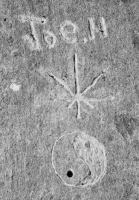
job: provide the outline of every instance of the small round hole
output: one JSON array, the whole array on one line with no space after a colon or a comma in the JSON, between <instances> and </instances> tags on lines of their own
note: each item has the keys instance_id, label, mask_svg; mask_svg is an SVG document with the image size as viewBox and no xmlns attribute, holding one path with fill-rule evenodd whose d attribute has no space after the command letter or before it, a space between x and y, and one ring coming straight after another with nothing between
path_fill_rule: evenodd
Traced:
<instances>
[{"instance_id":1,"label":"small round hole","mask_svg":"<svg viewBox=\"0 0 139 200\"><path fill-rule=\"evenodd\" d=\"M68 170L67 173L67 175L69 178L73 177L73 171L72 170Z\"/></svg>"}]
</instances>

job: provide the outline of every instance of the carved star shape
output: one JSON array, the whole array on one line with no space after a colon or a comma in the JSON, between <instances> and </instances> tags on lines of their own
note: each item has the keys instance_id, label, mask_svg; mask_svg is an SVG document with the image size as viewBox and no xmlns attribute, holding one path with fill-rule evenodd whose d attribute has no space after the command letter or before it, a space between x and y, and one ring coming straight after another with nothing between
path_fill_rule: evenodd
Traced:
<instances>
[{"instance_id":1,"label":"carved star shape","mask_svg":"<svg viewBox=\"0 0 139 200\"><path fill-rule=\"evenodd\" d=\"M67 92L69 93L72 98L72 99L69 105L68 106L69 110L76 102L77 104L77 119L81 119L81 102L82 102L88 106L92 109L94 109L94 105L92 105L96 102L107 101L108 99L112 100L116 97L112 96L110 96L102 98L88 98L84 96L90 89L94 88L97 82L100 78L104 76L105 72L105 71L96 77L91 85L88 86L85 90L81 92L80 90L79 79L78 61L77 53L76 52L74 56L75 64L74 66L75 70L75 84L76 90L75 94L71 91L70 87L61 79L57 77L52 73L48 73L49 75L50 76L57 81L60 85L64 87Z\"/></svg>"}]
</instances>

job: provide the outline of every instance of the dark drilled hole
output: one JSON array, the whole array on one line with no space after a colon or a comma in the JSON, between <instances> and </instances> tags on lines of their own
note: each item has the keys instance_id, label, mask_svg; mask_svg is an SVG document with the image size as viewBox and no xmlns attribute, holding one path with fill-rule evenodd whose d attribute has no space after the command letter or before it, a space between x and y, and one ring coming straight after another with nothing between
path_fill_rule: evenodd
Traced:
<instances>
[{"instance_id":1,"label":"dark drilled hole","mask_svg":"<svg viewBox=\"0 0 139 200\"><path fill-rule=\"evenodd\" d=\"M72 170L68 170L67 173L67 175L69 178L73 177L73 171Z\"/></svg>"}]
</instances>

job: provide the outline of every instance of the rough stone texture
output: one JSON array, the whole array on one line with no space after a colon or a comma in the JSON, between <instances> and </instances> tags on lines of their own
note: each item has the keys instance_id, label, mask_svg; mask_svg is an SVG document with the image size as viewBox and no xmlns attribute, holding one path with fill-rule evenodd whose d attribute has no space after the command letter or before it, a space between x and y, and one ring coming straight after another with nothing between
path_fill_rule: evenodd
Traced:
<instances>
[{"instance_id":1,"label":"rough stone texture","mask_svg":"<svg viewBox=\"0 0 139 200\"><path fill-rule=\"evenodd\" d=\"M0 3L0 199L5 200L22 200L61 199L59 200L78 199L88 200L95 199L111 199L115 200L138 199L139 181L138 133L139 99L139 72L138 68L139 64L139 52L138 43L139 23L138 0L125 1L115 0L96 0L92 1L88 0L70 0L66 1L60 0L49 1L43 0L1 0ZM106 147L106 154L108 161L107 166L107 172L104 178L94 186L84 189L65 186L57 175L56 175L51 163L52 148L56 140L60 137L63 132L70 132L78 129L84 131L88 134L97 138ZM80 72L80 85L82 90L91 84L94 79L107 67L109 67L109 73L99 81L94 89L88 94L88 98L94 97L106 96L111 94L116 96L115 101L111 102L109 101L96 103L93 110L83 105L82 119L78 121L76 117L77 109L77 105L74 105L71 111L67 110L69 96L60 85L47 74L51 72L69 84L70 88L75 92L75 82L74 61L73 57L76 47L63 41L59 32L60 24L65 20L70 20L78 25L79 31L77 38L79 48L76 48L80 64L79 68ZM108 37L103 40L97 32L95 41L89 41L88 18L94 17L98 26L101 15L104 17L108 26ZM46 26L39 24L35 24L35 28L36 34L33 33L29 22L22 23L19 19L21 14L26 15L33 15L37 17L43 17L48 20ZM54 48L48 49L43 41L42 33L44 29L52 31L56 36L58 41ZM23 41L23 36L27 34L35 43L34 34L40 43L42 50L35 50L31 49L27 42ZM19 91L14 91L9 87L13 82L21 86ZM115 112L117 116L117 122L114 122L115 118ZM86 37L86 43L82 42L84 37Z\"/></svg>"}]
</instances>

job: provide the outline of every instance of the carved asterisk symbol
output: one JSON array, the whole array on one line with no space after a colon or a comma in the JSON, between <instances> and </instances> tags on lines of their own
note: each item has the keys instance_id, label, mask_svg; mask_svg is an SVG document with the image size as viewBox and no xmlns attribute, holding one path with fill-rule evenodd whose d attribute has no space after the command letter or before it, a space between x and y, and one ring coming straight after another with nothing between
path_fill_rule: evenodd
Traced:
<instances>
[{"instance_id":1,"label":"carved asterisk symbol","mask_svg":"<svg viewBox=\"0 0 139 200\"><path fill-rule=\"evenodd\" d=\"M70 87L61 79L57 77L52 73L49 73L49 77L50 76L54 79L61 85L64 87L67 92L71 95L72 99L69 105L68 104L68 108L71 108L76 102L77 104L77 119L81 119L81 102L85 103L88 106L92 109L94 109L94 105L92 105L96 102L99 102L108 100L108 99L112 100L116 97L112 96L110 96L103 98L86 98L84 95L92 88L94 88L97 82L100 78L104 76L105 72L105 71L96 77L91 85L88 86L85 90L81 92L80 90L79 79L78 61L77 53L75 53L74 57L75 63L74 68L75 66L75 84L76 90L75 94L71 91Z\"/></svg>"}]
</instances>

